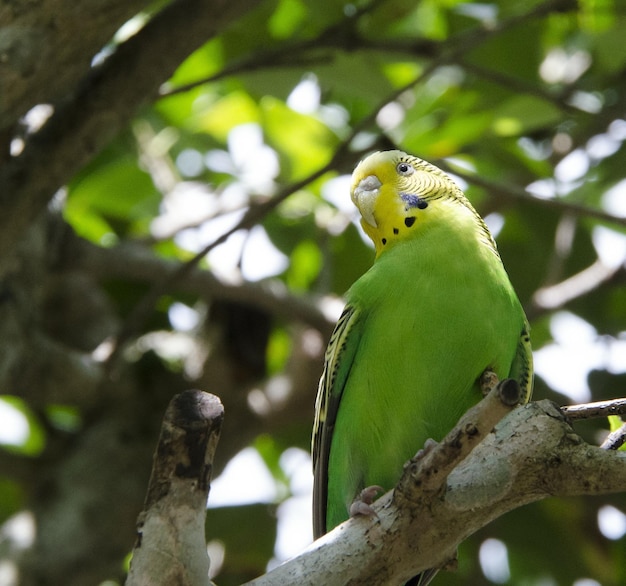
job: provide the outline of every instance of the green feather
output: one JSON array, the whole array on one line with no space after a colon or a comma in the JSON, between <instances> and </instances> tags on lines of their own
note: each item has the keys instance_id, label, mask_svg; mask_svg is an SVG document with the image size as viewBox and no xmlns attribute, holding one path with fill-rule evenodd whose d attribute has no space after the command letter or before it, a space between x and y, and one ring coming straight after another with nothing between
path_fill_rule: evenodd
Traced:
<instances>
[{"instance_id":1,"label":"green feather","mask_svg":"<svg viewBox=\"0 0 626 586\"><path fill-rule=\"evenodd\" d=\"M532 362L527 321L484 222L450 178L434 166L398 151L373 154L356 167L351 195L363 215L362 225L377 245L377 258L372 268L355 283L347 293L347 305L331 339L318 393L313 442L314 478L314 531L316 538L348 518L350 504L365 486L380 485L387 490L395 487L405 464L430 437L438 441L452 428L462 414L482 397L479 378L486 369L491 369L501 378L514 377L521 385L525 401L531 396Z\"/></svg>"}]
</instances>

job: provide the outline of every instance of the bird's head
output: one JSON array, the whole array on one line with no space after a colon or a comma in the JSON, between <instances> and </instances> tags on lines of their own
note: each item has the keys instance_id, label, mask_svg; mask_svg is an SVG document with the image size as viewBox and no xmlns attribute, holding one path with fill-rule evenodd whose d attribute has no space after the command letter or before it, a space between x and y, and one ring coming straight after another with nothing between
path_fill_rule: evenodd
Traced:
<instances>
[{"instance_id":1,"label":"bird's head","mask_svg":"<svg viewBox=\"0 0 626 586\"><path fill-rule=\"evenodd\" d=\"M364 230L374 242L377 257L385 250L390 248L397 242L412 236L419 230L424 228L431 220L439 199L451 199L467 205L473 211L460 189L449 176L432 164L398 150L374 152L359 163L352 175L351 198L361 213L361 224Z\"/></svg>"}]
</instances>

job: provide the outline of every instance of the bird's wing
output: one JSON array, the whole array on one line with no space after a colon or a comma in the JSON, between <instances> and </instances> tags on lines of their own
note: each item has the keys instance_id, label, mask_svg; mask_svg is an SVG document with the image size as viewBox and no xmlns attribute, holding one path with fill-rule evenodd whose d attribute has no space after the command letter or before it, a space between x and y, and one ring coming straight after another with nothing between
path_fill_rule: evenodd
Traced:
<instances>
[{"instance_id":1,"label":"bird's wing","mask_svg":"<svg viewBox=\"0 0 626 586\"><path fill-rule=\"evenodd\" d=\"M326 518L328 483L328 471L330 448L336 419L341 399L354 359L359 344L363 321L360 317L362 312L352 305L347 305L344 310L335 327L325 354L325 366L320 380L316 402L315 419L312 442L312 449L314 476L313 503L313 527L315 539L326 533Z\"/></svg>"},{"instance_id":2,"label":"bird's wing","mask_svg":"<svg viewBox=\"0 0 626 586\"><path fill-rule=\"evenodd\" d=\"M533 362L532 351L529 332L529 326L526 322L518 340L517 352L511 367L510 377L519 382L522 392L521 403L526 403L531 399L533 384Z\"/></svg>"}]
</instances>

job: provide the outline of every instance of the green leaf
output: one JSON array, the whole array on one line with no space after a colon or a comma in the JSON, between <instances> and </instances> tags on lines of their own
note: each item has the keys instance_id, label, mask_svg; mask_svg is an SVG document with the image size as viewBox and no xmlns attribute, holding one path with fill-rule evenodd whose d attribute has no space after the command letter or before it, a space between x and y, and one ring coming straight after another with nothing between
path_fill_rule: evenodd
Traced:
<instances>
[{"instance_id":1,"label":"green leaf","mask_svg":"<svg viewBox=\"0 0 626 586\"><path fill-rule=\"evenodd\" d=\"M99 243L115 226L115 231L125 233L136 221L154 216L158 208L160 197L155 188L149 175L138 167L136 159L127 154L116 157L115 149L103 155L104 160L95 162L70 184L64 215L67 221L73 226L77 233Z\"/></svg>"},{"instance_id":2,"label":"green leaf","mask_svg":"<svg viewBox=\"0 0 626 586\"><path fill-rule=\"evenodd\" d=\"M298 244L291 254L291 263L286 277L287 283L293 291L304 291L308 290L319 274L322 264L322 256L319 248L312 240L304 240Z\"/></svg>"},{"instance_id":3,"label":"green leaf","mask_svg":"<svg viewBox=\"0 0 626 586\"><path fill-rule=\"evenodd\" d=\"M600 34L594 37L593 42L595 48L594 52L598 61L598 66L608 74L617 74L623 69L626 62L626 47L624 42L623 32L623 28L611 28Z\"/></svg>"},{"instance_id":4,"label":"green leaf","mask_svg":"<svg viewBox=\"0 0 626 586\"><path fill-rule=\"evenodd\" d=\"M604 31L612 27L616 23L615 4L614 0L579 0L580 11L579 12L579 21L581 29L592 33Z\"/></svg>"},{"instance_id":5,"label":"green leaf","mask_svg":"<svg viewBox=\"0 0 626 586\"><path fill-rule=\"evenodd\" d=\"M292 347L291 338L284 328L274 328L271 332L268 340L267 349L267 364L268 374L273 375L279 373L285 368L291 352Z\"/></svg>"},{"instance_id":6,"label":"green leaf","mask_svg":"<svg viewBox=\"0 0 626 586\"><path fill-rule=\"evenodd\" d=\"M267 95L261 100L262 124L266 134L267 142L279 152L283 163L288 169L285 179L294 180L300 179L317 170L327 164L338 141L336 136L321 122L313 116L299 113L288 107L285 103Z\"/></svg>"},{"instance_id":7,"label":"green leaf","mask_svg":"<svg viewBox=\"0 0 626 586\"><path fill-rule=\"evenodd\" d=\"M492 128L496 135L505 137L510 136L519 136L531 133L537 130L554 126L561 117L561 111L553 104L545 100L528 95L519 95L508 100L495 110Z\"/></svg>"},{"instance_id":8,"label":"green leaf","mask_svg":"<svg viewBox=\"0 0 626 586\"><path fill-rule=\"evenodd\" d=\"M299 30L305 21L308 12L307 7L302 0L280 0L276 10L268 21L268 28L273 37L280 39L285 39L290 37L298 30Z\"/></svg>"},{"instance_id":9,"label":"green leaf","mask_svg":"<svg viewBox=\"0 0 626 586\"><path fill-rule=\"evenodd\" d=\"M620 416L615 415L611 415L607 417L609 424L609 431L612 432L617 431L622 426L623 422L623 421Z\"/></svg>"},{"instance_id":10,"label":"green leaf","mask_svg":"<svg viewBox=\"0 0 626 586\"><path fill-rule=\"evenodd\" d=\"M351 111L354 101L367 103L371 107L378 104L388 96L392 86L388 77L383 71L383 67L388 61L384 54L370 54L366 52L359 52L355 53L336 53L331 63L322 63L315 71L323 92L328 95L328 100L338 102L347 106Z\"/></svg>"},{"instance_id":11,"label":"green leaf","mask_svg":"<svg viewBox=\"0 0 626 586\"><path fill-rule=\"evenodd\" d=\"M219 140L225 142L230 131L235 127L242 124L253 122L259 122L260 118L259 108L255 101L245 92L241 90L232 92L210 105L203 114L198 117L197 122L197 128L210 134Z\"/></svg>"},{"instance_id":12,"label":"green leaf","mask_svg":"<svg viewBox=\"0 0 626 586\"><path fill-rule=\"evenodd\" d=\"M224 67L224 53L222 42L218 39L213 39L192 53L176 70L174 74L168 82L168 86L175 87L192 83L216 73Z\"/></svg>"}]
</instances>

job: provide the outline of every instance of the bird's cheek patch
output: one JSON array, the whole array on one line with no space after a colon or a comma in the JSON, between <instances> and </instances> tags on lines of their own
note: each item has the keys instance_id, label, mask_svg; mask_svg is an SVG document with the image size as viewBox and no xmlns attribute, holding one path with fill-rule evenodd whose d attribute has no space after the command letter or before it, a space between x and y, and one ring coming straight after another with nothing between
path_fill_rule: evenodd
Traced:
<instances>
[{"instance_id":1,"label":"bird's cheek patch","mask_svg":"<svg viewBox=\"0 0 626 586\"><path fill-rule=\"evenodd\" d=\"M405 205L405 212L409 213L415 210L425 210L428 206L428 202L421 196L413 193L401 192L400 196ZM411 228L416 222L416 215L409 215L404 218L404 223L407 228Z\"/></svg>"},{"instance_id":2,"label":"bird's cheek patch","mask_svg":"<svg viewBox=\"0 0 626 586\"><path fill-rule=\"evenodd\" d=\"M422 197L416 194L401 192L400 195L401 198L406 205L405 209L407 212L412 209L417 209L422 210L428 208L428 202Z\"/></svg>"}]
</instances>

